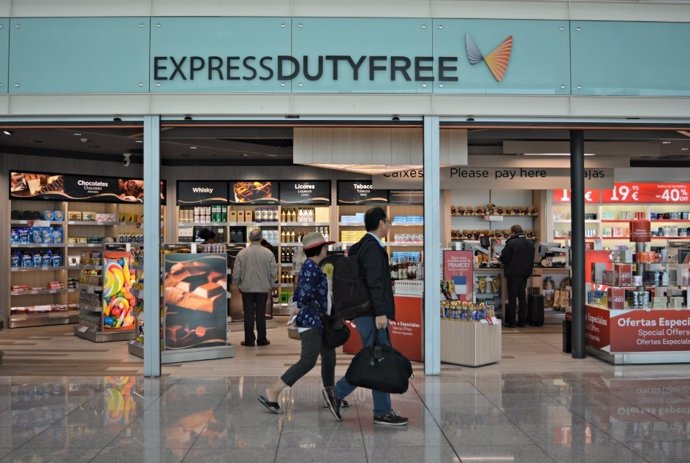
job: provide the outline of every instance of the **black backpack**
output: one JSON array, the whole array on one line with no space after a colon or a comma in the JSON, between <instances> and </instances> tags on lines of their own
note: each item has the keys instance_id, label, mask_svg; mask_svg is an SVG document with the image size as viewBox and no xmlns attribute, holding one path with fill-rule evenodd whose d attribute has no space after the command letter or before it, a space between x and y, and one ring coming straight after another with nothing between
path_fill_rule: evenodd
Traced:
<instances>
[{"instance_id":1,"label":"black backpack","mask_svg":"<svg viewBox=\"0 0 690 463\"><path fill-rule=\"evenodd\" d=\"M370 294L363 277L360 273L361 268L358 256L361 251L361 247L357 254L341 258L335 263L333 272L332 283L333 317L347 320L351 320L357 317L367 315L373 315L371 307Z\"/></svg>"}]
</instances>

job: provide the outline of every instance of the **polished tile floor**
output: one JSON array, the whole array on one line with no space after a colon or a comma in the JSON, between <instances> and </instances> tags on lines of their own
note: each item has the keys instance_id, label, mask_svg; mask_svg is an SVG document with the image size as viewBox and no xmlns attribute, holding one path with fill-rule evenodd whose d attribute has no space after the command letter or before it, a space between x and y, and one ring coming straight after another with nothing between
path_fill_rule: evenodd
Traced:
<instances>
[{"instance_id":1,"label":"polished tile floor","mask_svg":"<svg viewBox=\"0 0 690 463\"><path fill-rule=\"evenodd\" d=\"M560 352L557 330L505 330L504 335L504 359L499 364L476 369L445 366L441 377L424 377L419 368L408 393L394 398L394 407L411 420L406 428L391 429L373 425L369 391L357 390L351 398L352 407L343 411L344 420L338 424L322 405L318 374L310 374L281 396L284 416L270 415L256 400L257 395L295 358L299 343L283 338L283 329L271 330L272 345L265 348L239 348L236 359L198 363L188 367L166 367L168 376L158 379L113 374L106 376L0 376L0 462L240 462L488 462L654 462L690 462L690 365L614 367L594 359L574 360ZM344 372L347 356L338 355L338 373Z\"/></svg>"}]
</instances>

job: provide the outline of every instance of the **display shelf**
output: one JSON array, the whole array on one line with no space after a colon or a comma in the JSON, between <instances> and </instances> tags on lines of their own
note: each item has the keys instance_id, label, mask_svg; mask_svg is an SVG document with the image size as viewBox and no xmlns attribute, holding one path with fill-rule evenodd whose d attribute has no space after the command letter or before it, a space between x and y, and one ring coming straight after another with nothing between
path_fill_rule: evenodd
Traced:
<instances>
[{"instance_id":1,"label":"display shelf","mask_svg":"<svg viewBox=\"0 0 690 463\"><path fill-rule=\"evenodd\" d=\"M12 225L28 225L32 224L36 222L48 223L50 225L63 225L66 223L63 221L56 221L48 220L37 219L33 220L11 220L10 223Z\"/></svg>"},{"instance_id":2,"label":"display shelf","mask_svg":"<svg viewBox=\"0 0 690 463\"><path fill-rule=\"evenodd\" d=\"M391 223L391 226L396 227L422 227L425 225L422 223L398 223L395 222Z\"/></svg>"},{"instance_id":3,"label":"display shelf","mask_svg":"<svg viewBox=\"0 0 690 463\"><path fill-rule=\"evenodd\" d=\"M281 222L280 225L282 227L307 227L326 226L330 226L330 222Z\"/></svg>"},{"instance_id":4,"label":"display shelf","mask_svg":"<svg viewBox=\"0 0 690 463\"><path fill-rule=\"evenodd\" d=\"M573 220L553 220L552 223L557 224L571 224ZM583 222L592 224L606 222L601 220L596 219L588 219Z\"/></svg>"},{"instance_id":5,"label":"display shelf","mask_svg":"<svg viewBox=\"0 0 690 463\"><path fill-rule=\"evenodd\" d=\"M362 223L339 222L339 226L342 227L364 227L365 225L362 221Z\"/></svg>"},{"instance_id":6,"label":"display shelf","mask_svg":"<svg viewBox=\"0 0 690 463\"><path fill-rule=\"evenodd\" d=\"M81 283L77 283L77 288L80 290L85 290L90 293L93 293L104 290L102 286L94 285L90 285Z\"/></svg>"},{"instance_id":7,"label":"display shelf","mask_svg":"<svg viewBox=\"0 0 690 463\"><path fill-rule=\"evenodd\" d=\"M18 273L27 272L38 272L57 271L66 269L67 267L62 266L60 267L22 267L16 268L18 267L13 267L9 270L12 272L20 272Z\"/></svg>"},{"instance_id":8,"label":"display shelf","mask_svg":"<svg viewBox=\"0 0 690 463\"><path fill-rule=\"evenodd\" d=\"M68 290L64 288L60 289L52 289L54 290L47 289L33 290L33 289L21 291L10 291L11 296L26 296L35 295L58 294L63 294L68 292Z\"/></svg>"},{"instance_id":9,"label":"display shelf","mask_svg":"<svg viewBox=\"0 0 690 463\"><path fill-rule=\"evenodd\" d=\"M443 318L441 322L441 362L476 367L499 362L501 358L502 346L502 331L500 321L494 324L482 323L474 321L465 321Z\"/></svg>"},{"instance_id":10,"label":"display shelf","mask_svg":"<svg viewBox=\"0 0 690 463\"><path fill-rule=\"evenodd\" d=\"M280 267L285 268L289 268L293 267L293 263L282 263L281 262Z\"/></svg>"},{"instance_id":11,"label":"display shelf","mask_svg":"<svg viewBox=\"0 0 690 463\"><path fill-rule=\"evenodd\" d=\"M295 243L291 242L289 243L280 243L281 246L290 247L301 247L302 245L302 243L296 242Z\"/></svg>"},{"instance_id":12,"label":"display shelf","mask_svg":"<svg viewBox=\"0 0 690 463\"><path fill-rule=\"evenodd\" d=\"M99 248L103 247L103 243L68 243L67 246L69 248Z\"/></svg>"},{"instance_id":13,"label":"display shelf","mask_svg":"<svg viewBox=\"0 0 690 463\"><path fill-rule=\"evenodd\" d=\"M69 270L99 270L103 269L101 265L74 265L76 266L71 266L65 267Z\"/></svg>"},{"instance_id":14,"label":"display shelf","mask_svg":"<svg viewBox=\"0 0 690 463\"><path fill-rule=\"evenodd\" d=\"M54 312L30 314L15 314L11 315L8 323L9 328L17 328L49 325L70 324L77 323L79 320L79 311L66 311L64 312Z\"/></svg>"},{"instance_id":15,"label":"display shelf","mask_svg":"<svg viewBox=\"0 0 690 463\"><path fill-rule=\"evenodd\" d=\"M226 227L234 224L227 222L184 222L182 223L178 223L178 228L183 228L204 227Z\"/></svg>"},{"instance_id":16,"label":"display shelf","mask_svg":"<svg viewBox=\"0 0 690 463\"><path fill-rule=\"evenodd\" d=\"M421 247L425 246L423 242L391 242L389 243L384 243L385 246L390 247Z\"/></svg>"},{"instance_id":17,"label":"display shelf","mask_svg":"<svg viewBox=\"0 0 690 463\"><path fill-rule=\"evenodd\" d=\"M474 213L472 214L451 214L451 217L476 217L481 218L489 216L509 218L523 217L527 217L532 218L539 217L539 214L490 214L482 213L480 214Z\"/></svg>"},{"instance_id":18,"label":"display shelf","mask_svg":"<svg viewBox=\"0 0 690 463\"><path fill-rule=\"evenodd\" d=\"M58 244L28 243L25 243L21 244L11 244L11 248L13 249L30 248L65 248L65 244L64 243Z\"/></svg>"},{"instance_id":19,"label":"display shelf","mask_svg":"<svg viewBox=\"0 0 690 463\"><path fill-rule=\"evenodd\" d=\"M258 227L276 227L280 225L280 222L240 222L232 223L232 222L227 225L232 226L242 226L251 227L249 226Z\"/></svg>"},{"instance_id":20,"label":"display shelf","mask_svg":"<svg viewBox=\"0 0 690 463\"><path fill-rule=\"evenodd\" d=\"M123 329L115 331L111 330L99 331L83 326L74 326L74 335L81 338L97 343L102 342L129 341L133 339L135 335L134 329Z\"/></svg>"},{"instance_id":21,"label":"display shelf","mask_svg":"<svg viewBox=\"0 0 690 463\"><path fill-rule=\"evenodd\" d=\"M78 305L80 309L80 310L89 312L98 313L102 313L102 307L98 307L80 302Z\"/></svg>"},{"instance_id":22,"label":"display shelf","mask_svg":"<svg viewBox=\"0 0 690 463\"><path fill-rule=\"evenodd\" d=\"M109 222L86 221L68 221L66 222L68 225L75 226L115 226L120 225L120 222L115 221Z\"/></svg>"}]
</instances>

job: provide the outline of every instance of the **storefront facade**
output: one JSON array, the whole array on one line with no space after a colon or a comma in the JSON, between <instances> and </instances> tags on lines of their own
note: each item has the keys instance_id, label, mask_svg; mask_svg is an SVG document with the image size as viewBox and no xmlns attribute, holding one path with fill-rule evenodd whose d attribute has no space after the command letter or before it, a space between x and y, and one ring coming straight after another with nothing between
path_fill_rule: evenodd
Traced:
<instances>
[{"instance_id":1,"label":"storefront facade","mask_svg":"<svg viewBox=\"0 0 690 463\"><path fill-rule=\"evenodd\" d=\"M395 156L381 159L375 150L361 151L353 163L365 165L414 166L424 167L425 223L440 223L440 176L436 175L442 164L467 165L467 150L454 150L443 160L442 127L515 123L525 126L559 124L574 128L580 125L670 124L682 127L690 118L689 63L679 58L690 37L690 11L676 2L501 2L488 5L477 2L386 2L374 6L363 3L275 2L257 5L247 3L185 2L103 2L85 7L79 2L63 2L59 7L33 2L0 2L0 85L0 112L6 125L54 120L144 122L144 182L155 185L161 180L159 129L185 119L271 125L289 122L304 126L406 123L422 131L421 148L403 160ZM427 257L425 327L426 373L440 373L439 342L438 297L441 238L427 227L423 246ZM144 224L144 247L157 254L160 246L158 222ZM145 363L147 375L159 375L158 340L151 339ZM156 306L160 290L150 284L145 290L145 300ZM157 201L144 202L144 216L159 215ZM15 167L4 163L3 172L4 191L9 191L7 172ZM149 258L146 274L157 274L157 261ZM309 164L340 164L314 159ZM146 319L154 327L157 318Z\"/></svg>"}]
</instances>

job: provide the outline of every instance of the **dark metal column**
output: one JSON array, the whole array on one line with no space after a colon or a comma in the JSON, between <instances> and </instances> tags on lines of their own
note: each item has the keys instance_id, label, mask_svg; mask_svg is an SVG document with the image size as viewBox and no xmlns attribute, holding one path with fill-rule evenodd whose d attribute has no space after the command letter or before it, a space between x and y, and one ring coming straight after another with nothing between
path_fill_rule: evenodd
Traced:
<instances>
[{"instance_id":1,"label":"dark metal column","mask_svg":"<svg viewBox=\"0 0 690 463\"><path fill-rule=\"evenodd\" d=\"M584 261L585 245L584 170L584 132L580 130L571 130L570 135L571 203L571 219L572 273L572 310L573 314L572 329L572 357L578 359L585 358L585 296Z\"/></svg>"}]
</instances>

